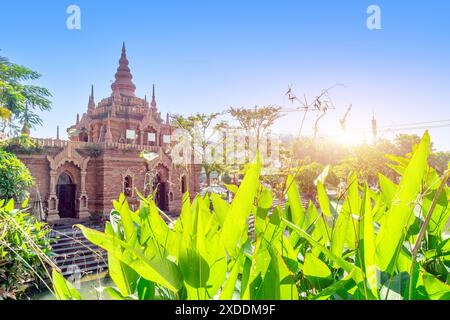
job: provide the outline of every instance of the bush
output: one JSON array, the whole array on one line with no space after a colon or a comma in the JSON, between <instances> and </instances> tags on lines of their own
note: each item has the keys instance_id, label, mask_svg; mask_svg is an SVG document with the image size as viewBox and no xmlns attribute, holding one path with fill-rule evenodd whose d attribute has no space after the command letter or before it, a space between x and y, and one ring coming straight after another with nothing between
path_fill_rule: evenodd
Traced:
<instances>
[{"instance_id":1,"label":"bush","mask_svg":"<svg viewBox=\"0 0 450 320\"><path fill-rule=\"evenodd\" d=\"M24 201L28 195L28 190L33 184L33 179L29 171L26 167L16 156L1 149L0 150L0 199L4 199L6 200L13 199L19 202Z\"/></svg>"},{"instance_id":2,"label":"bush","mask_svg":"<svg viewBox=\"0 0 450 320\"><path fill-rule=\"evenodd\" d=\"M103 149L99 144L91 143L85 147L85 149L90 157L95 158L97 158L103 155Z\"/></svg>"},{"instance_id":3,"label":"bush","mask_svg":"<svg viewBox=\"0 0 450 320\"><path fill-rule=\"evenodd\" d=\"M47 149L43 147L34 143L34 141L26 135L21 136L16 137L3 141L0 145L0 147L7 152L15 154L24 154L28 155L35 154L43 154Z\"/></svg>"},{"instance_id":4,"label":"bush","mask_svg":"<svg viewBox=\"0 0 450 320\"><path fill-rule=\"evenodd\" d=\"M12 200L5 205L3 200L0 201L0 298L7 299L18 299L31 286L37 286L41 283L41 279L48 278L47 269L47 265L53 264L48 257L50 254L50 241L48 235L50 230L46 224L37 221L35 217L27 213L22 209L18 210L14 208L14 201Z\"/></svg>"},{"instance_id":5,"label":"bush","mask_svg":"<svg viewBox=\"0 0 450 320\"><path fill-rule=\"evenodd\" d=\"M342 204L336 205L330 202L321 181L317 182L318 206L311 202L304 209L294 176L288 176L286 183L288 202L286 206L272 208L273 198L270 191L260 184L260 161L250 166L230 205L214 194L203 198L197 195L191 204L187 193L183 199L181 216L175 221L165 222L152 198L141 198L141 207L136 211L132 211L123 195L116 201L104 233L78 226L89 241L108 251L109 273L116 286L104 289L115 299L217 299L286 300L290 299L375 300L398 299L410 300L421 299L450 300L449 272L450 242L444 238L445 224L450 215L447 181L450 175L450 165L442 177L426 164L430 150L430 138L426 133L411 158L397 158L396 171L403 176L399 185L380 175L381 192L369 189L368 183L359 184L356 172L347 178L346 196ZM79 293L55 272L53 280L56 296L61 299L80 299ZM249 216L254 215L254 237L249 237Z\"/></svg>"}]
</instances>

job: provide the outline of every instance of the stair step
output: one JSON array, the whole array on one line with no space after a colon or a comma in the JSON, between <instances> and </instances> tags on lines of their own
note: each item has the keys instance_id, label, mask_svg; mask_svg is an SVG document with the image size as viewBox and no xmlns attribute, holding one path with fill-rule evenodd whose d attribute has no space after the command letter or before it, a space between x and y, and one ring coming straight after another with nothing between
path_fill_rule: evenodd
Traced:
<instances>
[{"instance_id":1,"label":"stair step","mask_svg":"<svg viewBox=\"0 0 450 320\"><path fill-rule=\"evenodd\" d=\"M91 243L90 244L86 244L80 245L82 244L77 244L73 246L66 246L54 249L53 251L56 255L72 253L80 252L84 252L101 251L102 249Z\"/></svg>"},{"instance_id":2,"label":"stair step","mask_svg":"<svg viewBox=\"0 0 450 320\"><path fill-rule=\"evenodd\" d=\"M67 262L76 262L83 261L96 260L107 259L107 254L106 250L101 252L95 253L90 252L83 255L72 255L68 256L62 255L58 256L54 259L57 264L60 265L67 264Z\"/></svg>"},{"instance_id":3,"label":"stair step","mask_svg":"<svg viewBox=\"0 0 450 320\"><path fill-rule=\"evenodd\" d=\"M63 273L67 271L68 269L72 269L75 264L80 270L84 270L94 266L101 267L107 266L107 261L103 261L99 260L101 261L88 261L85 263L81 263L81 262L63 265L59 267Z\"/></svg>"},{"instance_id":4,"label":"stair step","mask_svg":"<svg viewBox=\"0 0 450 320\"><path fill-rule=\"evenodd\" d=\"M88 268L81 269L81 276L85 275L92 272L97 272L99 273L105 270L107 270L107 266L106 264L104 265L92 266ZM73 275L73 272L71 271L66 271L61 274L65 277L67 277Z\"/></svg>"},{"instance_id":5,"label":"stair step","mask_svg":"<svg viewBox=\"0 0 450 320\"><path fill-rule=\"evenodd\" d=\"M82 245L86 244L87 245L92 243L87 239L85 238L83 239L69 239L66 241L60 241L53 243L51 243L51 246L54 250L63 247L72 247L76 245Z\"/></svg>"}]
</instances>

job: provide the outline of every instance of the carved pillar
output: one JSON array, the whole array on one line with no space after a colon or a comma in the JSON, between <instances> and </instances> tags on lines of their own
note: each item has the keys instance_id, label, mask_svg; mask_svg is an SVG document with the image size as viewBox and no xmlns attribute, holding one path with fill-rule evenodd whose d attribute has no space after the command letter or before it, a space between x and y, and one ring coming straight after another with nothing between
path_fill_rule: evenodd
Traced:
<instances>
[{"instance_id":1,"label":"carved pillar","mask_svg":"<svg viewBox=\"0 0 450 320\"><path fill-rule=\"evenodd\" d=\"M60 218L59 216L58 205L58 198L56 192L56 177L57 173L56 170L51 169L50 172L50 184L48 200L48 211L47 222L49 223L53 223L57 222Z\"/></svg>"},{"instance_id":2,"label":"carved pillar","mask_svg":"<svg viewBox=\"0 0 450 320\"><path fill-rule=\"evenodd\" d=\"M140 145L144 145L144 131L142 128L140 131L139 129L140 139Z\"/></svg>"},{"instance_id":3,"label":"carved pillar","mask_svg":"<svg viewBox=\"0 0 450 320\"><path fill-rule=\"evenodd\" d=\"M88 198L86 188L87 163L89 161L89 157L83 161L83 162L80 174L81 179L80 180L80 191L79 204L78 215L80 219L87 218L89 217Z\"/></svg>"}]
</instances>

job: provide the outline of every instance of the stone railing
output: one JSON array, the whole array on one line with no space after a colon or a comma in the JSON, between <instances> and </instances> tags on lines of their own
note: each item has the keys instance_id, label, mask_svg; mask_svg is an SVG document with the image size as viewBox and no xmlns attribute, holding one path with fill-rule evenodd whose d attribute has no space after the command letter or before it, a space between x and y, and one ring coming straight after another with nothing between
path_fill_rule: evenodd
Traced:
<instances>
[{"instance_id":1,"label":"stone railing","mask_svg":"<svg viewBox=\"0 0 450 320\"><path fill-rule=\"evenodd\" d=\"M67 147L69 143L75 148L79 148L80 149L85 148L91 145L97 145L104 149L132 150L141 151L146 151L159 153L161 149L165 150L165 147L156 146L152 146L136 144L114 143L97 143L91 142L73 141L53 139L48 139L36 138L32 140L38 145L42 147L50 147L63 148Z\"/></svg>"}]
</instances>

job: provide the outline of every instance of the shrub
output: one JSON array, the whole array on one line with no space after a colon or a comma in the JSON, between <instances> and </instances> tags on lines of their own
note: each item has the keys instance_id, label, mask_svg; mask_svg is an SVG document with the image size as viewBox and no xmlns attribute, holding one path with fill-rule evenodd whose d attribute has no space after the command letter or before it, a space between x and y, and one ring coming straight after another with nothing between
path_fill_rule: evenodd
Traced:
<instances>
[{"instance_id":1,"label":"shrub","mask_svg":"<svg viewBox=\"0 0 450 320\"><path fill-rule=\"evenodd\" d=\"M4 201L0 199L0 298L9 299L16 299L21 297L25 290L31 286L37 286L41 283L43 279L48 278L47 266L52 263L48 257L50 254L50 241L48 235L50 228L44 223L38 222L35 217L25 212L24 209L14 209L14 201L10 200L6 205Z\"/></svg>"},{"instance_id":2,"label":"shrub","mask_svg":"<svg viewBox=\"0 0 450 320\"><path fill-rule=\"evenodd\" d=\"M28 195L28 190L33 184L33 179L29 171L26 167L16 156L1 149L0 150L0 199L7 199L5 200L13 199L19 202L25 200Z\"/></svg>"},{"instance_id":3,"label":"shrub","mask_svg":"<svg viewBox=\"0 0 450 320\"><path fill-rule=\"evenodd\" d=\"M103 153L103 150L101 146L97 144L93 143L86 145L85 149L90 157L96 158L100 157Z\"/></svg>"},{"instance_id":4,"label":"shrub","mask_svg":"<svg viewBox=\"0 0 450 320\"><path fill-rule=\"evenodd\" d=\"M46 150L45 148L37 144L30 138L27 135L24 135L8 139L2 142L0 146L7 152L15 154L25 154L29 155L34 154L43 154Z\"/></svg>"},{"instance_id":5,"label":"shrub","mask_svg":"<svg viewBox=\"0 0 450 320\"><path fill-rule=\"evenodd\" d=\"M351 173L347 179L346 195L343 203L334 204L329 201L324 186L324 174L317 181L318 207L310 201L306 209L302 205L301 197L293 176L288 176L286 182L288 202L285 206L272 208L273 194L260 183L260 162L250 165L239 188L234 189L235 195L231 205L216 195L201 197L197 195L191 204L188 194L184 194L180 218L167 224L163 219L152 198L141 197L141 206L136 212L132 211L123 195L115 203L104 233L78 226L90 241L108 251L109 273L116 286L105 289L114 299L309 299L357 300L398 299L450 299L449 275L450 253L449 240L444 238L445 224L450 214L448 203L449 188L445 186L450 174L450 167L441 178L427 163L430 147L430 140L427 132L410 158L390 157L397 163L392 166L402 177L398 185L380 174L380 191L371 190L367 183L360 184L356 173ZM80 295L55 272L54 285L58 298L79 299ZM249 237L248 218L254 215L254 237Z\"/></svg>"}]
</instances>

